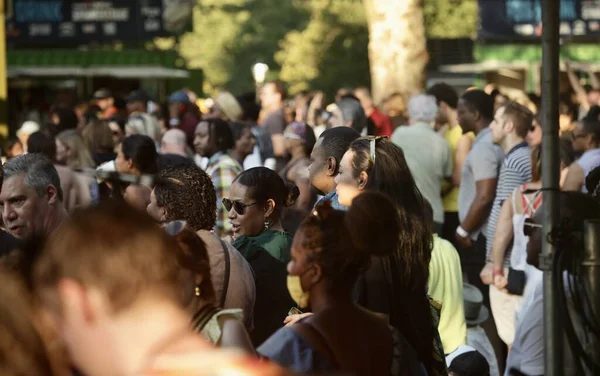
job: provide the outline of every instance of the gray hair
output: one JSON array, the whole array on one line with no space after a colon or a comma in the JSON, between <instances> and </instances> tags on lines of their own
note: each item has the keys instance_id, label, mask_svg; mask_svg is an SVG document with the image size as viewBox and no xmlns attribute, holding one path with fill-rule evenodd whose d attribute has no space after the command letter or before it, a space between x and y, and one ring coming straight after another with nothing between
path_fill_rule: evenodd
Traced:
<instances>
[{"instance_id":1,"label":"gray hair","mask_svg":"<svg viewBox=\"0 0 600 376\"><path fill-rule=\"evenodd\" d=\"M41 154L35 153L30 154L26 154L10 159L3 165L4 175L4 181L14 176L20 176L25 175L24 182L26 186L33 188L40 197L44 195L48 186L52 185L56 188L59 200L63 201L63 194L60 183L60 178L56 169L50 160Z\"/></svg>"},{"instance_id":2,"label":"gray hair","mask_svg":"<svg viewBox=\"0 0 600 376\"><path fill-rule=\"evenodd\" d=\"M430 95L418 94L411 97L408 103L408 113L410 117L411 121L423 121L430 122L435 120L437 116L438 110L437 102L435 97Z\"/></svg>"},{"instance_id":3,"label":"gray hair","mask_svg":"<svg viewBox=\"0 0 600 376\"><path fill-rule=\"evenodd\" d=\"M360 133L367 125L367 118L365 113L359 101L355 99L351 98L343 98L336 103L342 114L344 122L351 122L351 127L355 130Z\"/></svg>"}]
</instances>

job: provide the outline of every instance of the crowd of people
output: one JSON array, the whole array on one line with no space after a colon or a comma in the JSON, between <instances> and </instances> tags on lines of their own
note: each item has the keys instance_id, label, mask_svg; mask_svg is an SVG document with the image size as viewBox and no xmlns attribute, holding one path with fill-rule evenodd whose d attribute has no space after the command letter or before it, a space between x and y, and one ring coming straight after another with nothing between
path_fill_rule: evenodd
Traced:
<instances>
[{"instance_id":1,"label":"crowd of people","mask_svg":"<svg viewBox=\"0 0 600 376\"><path fill-rule=\"evenodd\" d=\"M111 91L98 89L90 102L75 108L53 108L46 125L26 120L5 147L0 196L3 224L0 239L0 373L20 375L209 375L230 374L265 375L337 373L357 375L544 375L543 283L539 256L542 240L541 129L545 126L536 112L536 98L515 102L499 93L472 88L461 94L442 82L404 101L395 94L379 110L367 88L342 89L328 106L323 93L300 93L290 99L282 82L265 83L258 98L221 91L198 108L195 95L186 89L172 93L163 113L150 111L148 94L138 89L124 98L125 108L117 108ZM598 338L597 319L589 320L589 301L580 297L587 291L576 261L583 257L584 221L600 218L600 103L590 90L582 117L561 112L561 220L552 234L570 292L561 311L574 324L568 333L574 370L588 372L599 365L583 344Z\"/></svg>"}]
</instances>

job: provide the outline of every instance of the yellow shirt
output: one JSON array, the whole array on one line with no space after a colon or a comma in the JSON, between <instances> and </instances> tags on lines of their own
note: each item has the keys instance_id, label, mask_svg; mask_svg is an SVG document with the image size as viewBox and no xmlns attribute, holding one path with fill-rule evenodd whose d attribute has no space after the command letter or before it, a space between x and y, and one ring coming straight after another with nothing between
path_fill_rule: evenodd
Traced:
<instances>
[{"instance_id":1,"label":"yellow shirt","mask_svg":"<svg viewBox=\"0 0 600 376\"><path fill-rule=\"evenodd\" d=\"M457 251L451 243L434 235L433 240L433 246L429 268L428 293L434 300L441 302L442 306L438 329L445 353L448 354L455 350L460 344L466 344L467 332L463 301L463 285L460 258Z\"/></svg>"},{"instance_id":2,"label":"yellow shirt","mask_svg":"<svg viewBox=\"0 0 600 376\"><path fill-rule=\"evenodd\" d=\"M456 125L451 128L449 126L444 133L443 136L446 141L450 146L453 162L454 163L455 158L459 140L463 133L462 128L458 125ZM455 187L443 198L444 210L445 212L452 213L458 212L458 204L459 188ZM475 138L474 132L470 132L466 134L473 139ZM451 183L444 182L441 189L444 189Z\"/></svg>"}]
</instances>

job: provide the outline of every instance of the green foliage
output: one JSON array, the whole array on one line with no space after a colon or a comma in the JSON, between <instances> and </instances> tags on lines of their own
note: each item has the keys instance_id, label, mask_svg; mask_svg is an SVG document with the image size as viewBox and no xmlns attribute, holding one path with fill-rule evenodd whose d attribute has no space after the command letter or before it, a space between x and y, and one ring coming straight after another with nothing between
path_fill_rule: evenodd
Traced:
<instances>
[{"instance_id":1,"label":"green foliage","mask_svg":"<svg viewBox=\"0 0 600 376\"><path fill-rule=\"evenodd\" d=\"M178 47L189 68L204 70L205 78L204 92L209 93L217 88L225 88L235 93L254 89L250 66L259 61L267 63L271 69L267 78L281 78L289 84L291 93L306 89L318 89L332 95L340 86L370 85L368 54L368 29L362 0L199 0L193 14L194 30L181 36ZM427 36L431 38L450 38L469 37L475 35L477 19L477 0L423 0Z\"/></svg>"},{"instance_id":2,"label":"green foliage","mask_svg":"<svg viewBox=\"0 0 600 376\"><path fill-rule=\"evenodd\" d=\"M478 14L478 0L423 0L423 8L426 31L427 38L470 38L475 36L477 30Z\"/></svg>"},{"instance_id":3,"label":"green foliage","mask_svg":"<svg viewBox=\"0 0 600 376\"><path fill-rule=\"evenodd\" d=\"M280 45L281 49L275 56L277 62L281 64L281 78L290 84L290 91L295 92L306 89L323 90L332 98L332 94L341 86L369 86L370 78L368 56L368 33L362 0L316 0L308 2L311 13L311 17L304 30L295 30L288 33Z\"/></svg>"}]
</instances>

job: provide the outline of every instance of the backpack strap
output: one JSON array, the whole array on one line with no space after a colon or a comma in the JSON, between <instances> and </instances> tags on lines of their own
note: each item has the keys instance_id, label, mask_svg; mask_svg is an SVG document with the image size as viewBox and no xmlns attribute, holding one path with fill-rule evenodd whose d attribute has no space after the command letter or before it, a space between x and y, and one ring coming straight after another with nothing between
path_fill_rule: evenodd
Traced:
<instances>
[{"instance_id":1,"label":"backpack strap","mask_svg":"<svg viewBox=\"0 0 600 376\"><path fill-rule=\"evenodd\" d=\"M228 290L230 275L231 263L229 251L225 242L220 239L221 244L224 252L225 266L223 289L220 303L220 307L224 307Z\"/></svg>"}]
</instances>

